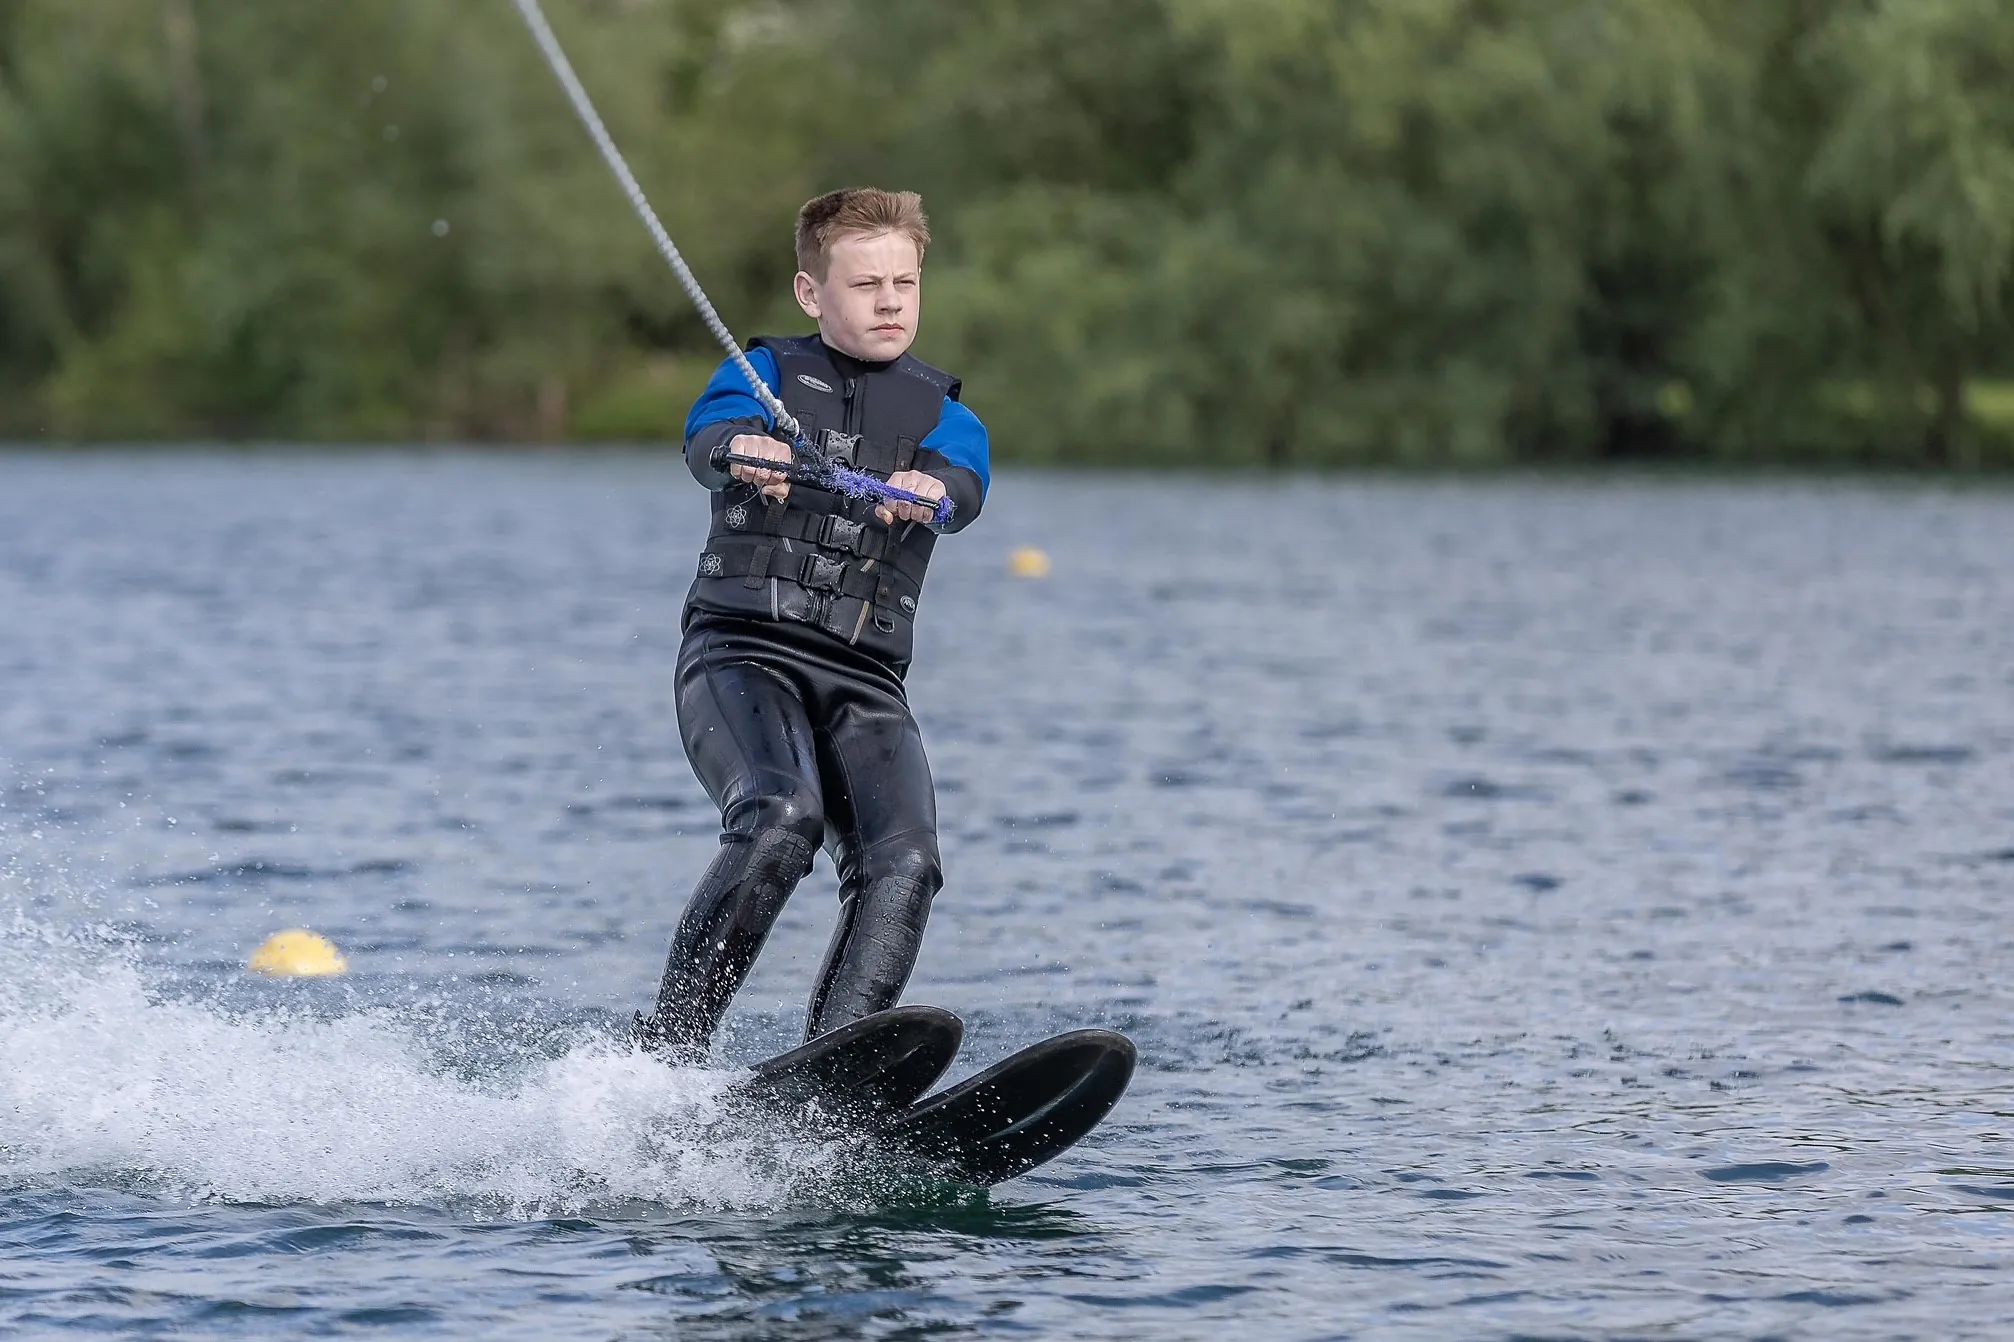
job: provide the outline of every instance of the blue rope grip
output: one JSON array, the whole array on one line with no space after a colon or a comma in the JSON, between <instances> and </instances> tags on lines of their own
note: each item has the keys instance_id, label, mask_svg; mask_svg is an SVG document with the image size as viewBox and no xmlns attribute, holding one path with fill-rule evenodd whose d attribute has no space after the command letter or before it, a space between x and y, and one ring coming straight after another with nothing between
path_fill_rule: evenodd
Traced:
<instances>
[{"instance_id":1,"label":"blue rope grip","mask_svg":"<svg viewBox=\"0 0 2014 1342\"><path fill-rule=\"evenodd\" d=\"M941 527L949 523L955 511L955 505L949 496L933 501L910 491L895 488L871 475L834 464L809 443L800 441L796 446L806 459L788 463L741 454L723 453L718 459L722 465L741 465L784 473L792 479L852 497L880 503L897 502L928 505L933 509L932 526Z\"/></svg>"}]
</instances>

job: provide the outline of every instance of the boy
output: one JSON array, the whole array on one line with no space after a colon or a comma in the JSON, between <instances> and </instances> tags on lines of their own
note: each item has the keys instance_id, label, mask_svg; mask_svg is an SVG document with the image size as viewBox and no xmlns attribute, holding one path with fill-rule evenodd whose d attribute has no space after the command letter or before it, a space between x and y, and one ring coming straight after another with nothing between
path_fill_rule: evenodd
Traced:
<instances>
[{"instance_id":1,"label":"boy","mask_svg":"<svg viewBox=\"0 0 2014 1342\"><path fill-rule=\"evenodd\" d=\"M688 759L722 815L721 850L696 888L675 933L653 1013L638 1019L639 1042L675 1061L699 1060L788 897L823 842L838 868L842 910L810 1000L806 1039L895 1004L911 974L940 873L932 776L904 691L917 601L936 534L928 504L859 502L744 463L723 467L727 453L788 463L792 453L730 359L714 375L686 420L685 458L695 478L712 492L712 526L686 606L676 677L678 720ZM958 400L960 381L906 354L916 332L927 223L916 194L847 188L810 200L797 216L795 297L818 334L750 341L749 362L812 439L849 456L852 464L926 500L953 499L949 533L977 517L989 482L986 429Z\"/></svg>"}]
</instances>

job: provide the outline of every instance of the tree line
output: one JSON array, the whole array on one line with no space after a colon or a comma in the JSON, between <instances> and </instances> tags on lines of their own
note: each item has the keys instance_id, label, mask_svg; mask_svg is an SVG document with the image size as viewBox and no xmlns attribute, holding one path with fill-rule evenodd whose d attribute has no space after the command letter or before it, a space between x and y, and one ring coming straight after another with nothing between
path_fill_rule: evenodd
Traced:
<instances>
[{"instance_id":1,"label":"tree line","mask_svg":"<svg viewBox=\"0 0 2014 1342\"><path fill-rule=\"evenodd\" d=\"M729 323L745 334L803 326L788 297L791 215L815 191L862 181L921 190L934 219L920 355L961 372L1004 460L1236 465L1579 463L1615 460L1979 468L2014 464L2014 7L1998 0L1006 0L547 0L552 20L656 205ZM717 353L594 155L506 0L0 0L0 436L39 440L673 440Z\"/></svg>"}]
</instances>

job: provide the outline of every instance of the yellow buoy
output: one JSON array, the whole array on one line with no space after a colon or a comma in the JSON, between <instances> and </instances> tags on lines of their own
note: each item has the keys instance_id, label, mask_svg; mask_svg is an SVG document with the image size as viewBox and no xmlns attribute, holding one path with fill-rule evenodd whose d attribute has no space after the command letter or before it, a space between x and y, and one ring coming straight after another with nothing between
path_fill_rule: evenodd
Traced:
<instances>
[{"instance_id":1,"label":"yellow buoy","mask_svg":"<svg viewBox=\"0 0 2014 1342\"><path fill-rule=\"evenodd\" d=\"M249 970L280 977L339 975L347 971L347 962L332 942L316 933L302 929L288 929L270 936L254 953L247 965Z\"/></svg>"},{"instance_id":2,"label":"yellow buoy","mask_svg":"<svg viewBox=\"0 0 2014 1342\"><path fill-rule=\"evenodd\" d=\"M1013 550L1008 557L1008 570L1011 576L1023 578L1043 578L1049 576L1051 569L1050 557L1043 551L1033 547L1020 547Z\"/></svg>"}]
</instances>

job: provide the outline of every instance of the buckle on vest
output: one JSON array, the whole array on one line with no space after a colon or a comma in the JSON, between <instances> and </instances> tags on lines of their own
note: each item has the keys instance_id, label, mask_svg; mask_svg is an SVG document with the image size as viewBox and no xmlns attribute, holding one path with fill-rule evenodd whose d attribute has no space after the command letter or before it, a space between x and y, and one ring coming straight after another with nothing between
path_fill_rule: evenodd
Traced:
<instances>
[{"instance_id":1,"label":"buckle on vest","mask_svg":"<svg viewBox=\"0 0 2014 1342\"><path fill-rule=\"evenodd\" d=\"M860 543L865 533L865 525L837 515L829 515L824 519L818 539L819 544L832 548L860 552Z\"/></svg>"},{"instance_id":2,"label":"buckle on vest","mask_svg":"<svg viewBox=\"0 0 2014 1342\"><path fill-rule=\"evenodd\" d=\"M861 436L846 434L837 430L827 429L822 432L822 450L829 459L838 464L849 467L855 464L856 451Z\"/></svg>"},{"instance_id":3,"label":"buckle on vest","mask_svg":"<svg viewBox=\"0 0 2014 1342\"><path fill-rule=\"evenodd\" d=\"M845 562L814 554L806 556L800 572L800 584L811 590L837 590L842 580L847 567Z\"/></svg>"}]
</instances>

